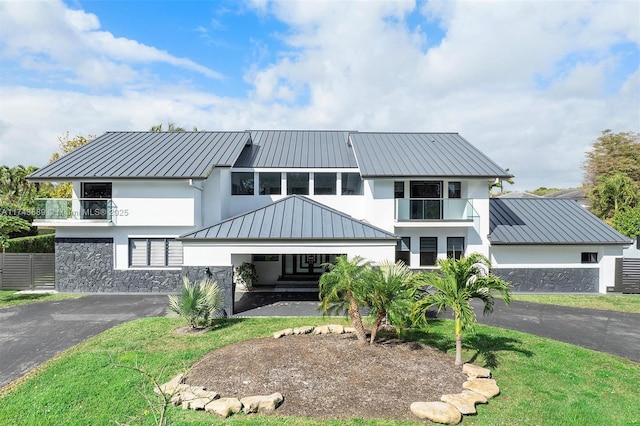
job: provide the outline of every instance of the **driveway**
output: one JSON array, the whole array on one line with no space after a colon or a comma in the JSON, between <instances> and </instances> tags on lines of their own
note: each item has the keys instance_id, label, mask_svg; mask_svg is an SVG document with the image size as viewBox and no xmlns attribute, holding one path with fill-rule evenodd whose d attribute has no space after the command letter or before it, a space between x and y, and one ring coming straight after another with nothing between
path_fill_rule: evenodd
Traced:
<instances>
[{"instance_id":1,"label":"driveway","mask_svg":"<svg viewBox=\"0 0 640 426\"><path fill-rule=\"evenodd\" d=\"M81 298L47 302L41 302L0 309L0 388L12 381L20 377L57 354L89 338L118 324L139 318L164 315L167 304L167 296L146 294L108 295L87 295Z\"/></svg>"}]
</instances>

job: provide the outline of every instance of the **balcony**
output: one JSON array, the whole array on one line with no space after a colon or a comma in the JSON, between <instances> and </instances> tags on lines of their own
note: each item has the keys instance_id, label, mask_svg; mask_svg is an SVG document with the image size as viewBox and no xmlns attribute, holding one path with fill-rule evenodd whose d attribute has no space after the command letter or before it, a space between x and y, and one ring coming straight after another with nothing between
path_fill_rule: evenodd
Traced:
<instances>
[{"instance_id":1,"label":"balcony","mask_svg":"<svg viewBox=\"0 0 640 426\"><path fill-rule=\"evenodd\" d=\"M466 199L396 199L395 210L395 218L396 222L462 222L474 225L479 216L473 207L472 200Z\"/></svg>"},{"instance_id":2,"label":"balcony","mask_svg":"<svg viewBox=\"0 0 640 426\"><path fill-rule=\"evenodd\" d=\"M87 198L59 199L55 198L53 199L36 199L34 206L34 225L47 226L56 226L60 225L73 226L110 226L114 224L112 212L117 208L111 199L97 198Z\"/></svg>"}]
</instances>

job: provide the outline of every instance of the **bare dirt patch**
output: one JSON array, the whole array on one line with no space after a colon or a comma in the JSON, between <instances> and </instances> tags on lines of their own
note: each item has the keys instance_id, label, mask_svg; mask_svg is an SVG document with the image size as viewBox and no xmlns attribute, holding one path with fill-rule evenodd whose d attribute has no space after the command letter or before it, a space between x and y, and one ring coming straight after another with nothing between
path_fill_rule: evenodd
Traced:
<instances>
[{"instance_id":1,"label":"bare dirt patch","mask_svg":"<svg viewBox=\"0 0 640 426\"><path fill-rule=\"evenodd\" d=\"M304 416L318 418L381 418L403 420L417 420L408 409L413 401L438 401L443 394L461 392L463 383L467 377L454 363L453 357L436 349L416 343L386 337L374 346L360 346L353 335L286 336L280 339L262 338L230 345L213 351L193 366L186 380L187 384L204 386L226 397L241 397L279 392L284 396L284 402L274 415Z\"/></svg>"}]
</instances>

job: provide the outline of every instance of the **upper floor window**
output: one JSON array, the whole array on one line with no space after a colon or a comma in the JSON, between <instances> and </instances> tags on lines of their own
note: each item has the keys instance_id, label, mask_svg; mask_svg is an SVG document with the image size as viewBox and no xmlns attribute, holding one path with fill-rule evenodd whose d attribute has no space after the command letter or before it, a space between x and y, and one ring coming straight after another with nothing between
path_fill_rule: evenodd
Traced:
<instances>
[{"instance_id":1,"label":"upper floor window","mask_svg":"<svg viewBox=\"0 0 640 426\"><path fill-rule=\"evenodd\" d=\"M598 263L598 259L597 252L582 252L581 255L581 263Z\"/></svg>"},{"instance_id":2,"label":"upper floor window","mask_svg":"<svg viewBox=\"0 0 640 426\"><path fill-rule=\"evenodd\" d=\"M465 244L464 237L447 237L447 258L452 258L458 260L464 255L464 250L465 250L464 246Z\"/></svg>"},{"instance_id":3,"label":"upper floor window","mask_svg":"<svg viewBox=\"0 0 640 426\"><path fill-rule=\"evenodd\" d=\"M336 195L336 173L314 173L314 195Z\"/></svg>"},{"instance_id":4,"label":"upper floor window","mask_svg":"<svg viewBox=\"0 0 640 426\"><path fill-rule=\"evenodd\" d=\"M254 195L254 172L232 172L231 177L231 195Z\"/></svg>"},{"instance_id":5,"label":"upper floor window","mask_svg":"<svg viewBox=\"0 0 640 426\"><path fill-rule=\"evenodd\" d=\"M442 182L436 181L410 181L410 198L442 198Z\"/></svg>"},{"instance_id":6,"label":"upper floor window","mask_svg":"<svg viewBox=\"0 0 640 426\"><path fill-rule=\"evenodd\" d=\"M461 198L461 182L448 182L448 198Z\"/></svg>"},{"instance_id":7,"label":"upper floor window","mask_svg":"<svg viewBox=\"0 0 640 426\"><path fill-rule=\"evenodd\" d=\"M99 199L108 198L112 198L112 182L86 182L82 184L82 198L101 198Z\"/></svg>"},{"instance_id":8,"label":"upper floor window","mask_svg":"<svg viewBox=\"0 0 640 426\"><path fill-rule=\"evenodd\" d=\"M302 195L309 195L309 173L293 172L288 172L287 175L287 195L297 194Z\"/></svg>"},{"instance_id":9,"label":"upper floor window","mask_svg":"<svg viewBox=\"0 0 640 426\"><path fill-rule=\"evenodd\" d=\"M112 182L84 182L81 186L82 197L80 215L82 219L102 220L106 219L110 219L110 214L111 204L109 200L112 198Z\"/></svg>"},{"instance_id":10,"label":"upper floor window","mask_svg":"<svg viewBox=\"0 0 640 426\"><path fill-rule=\"evenodd\" d=\"M401 181L395 181L394 184L394 198L399 199L405 198L405 182Z\"/></svg>"},{"instance_id":11,"label":"upper floor window","mask_svg":"<svg viewBox=\"0 0 640 426\"><path fill-rule=\"evenodd\" d=\"M280 172L260 172L259 175L259 195L281 194L281 189L282 185Z\"/></svg>"},{"instance_id":12,"label":"upper floor window","mask_svg":"<svg viewBox=\"0 0 640 426\"><path fill-rule=\"evenodd\" d=\"M181 266L183 262L183 255L182 242L171 238L133 238L129 240L129 264L133 267L152 267Z\"/></svg>"},{"instance_id":13,"label":"upper floor window","mask_svg":"<svg viewBox=\"0 0 640 426\"><path fill-rule=\"evenodd\" d=\"M363 181L359 173L342 173L342 195L363 195Z\"/></svg>"}]
</instances>

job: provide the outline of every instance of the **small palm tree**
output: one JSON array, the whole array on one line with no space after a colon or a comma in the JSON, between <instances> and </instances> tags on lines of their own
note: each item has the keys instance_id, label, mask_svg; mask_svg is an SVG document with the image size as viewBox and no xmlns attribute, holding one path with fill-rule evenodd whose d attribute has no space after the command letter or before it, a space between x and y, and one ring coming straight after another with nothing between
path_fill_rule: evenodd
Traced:
<instances>
[{"instance_id":1,"label":"small palm tree","mask_svg":"<svg viewBox=\"0 0 640 426\"><path fill-rule=\"evenodd\" d=\"M430 287L435 291L418 300L412 309L411 316L416 323L422 323L426 320L427 309L436 306L439 313L449 307L454 311L454 318L456 342L456 352L455 365L461 365L461 335L464 330L474 331L476 320L475 312L470 303L472 299L477 298L484 302L483 314L487 315L493 311L494 305L494 294L501 294L506 305L510 303L511 285L497 276L491 275L490 271L491 265L489 260L484 256L478 253L474 253L467 257L463 257L458 260L450 258L437 261L441 271L422 274L420 285Z\"/></svg>"},{"instance_id":2,"label":"small palm tree","mask_svg":"<svg viewBox=\"0 0 640 426\"><path fill-rule=\"evenodd\" d=\"M188 321L189 325L193 328L209 324L222 310L222 295L220 290L216 281L209 279L205 279L197 283L192 283L187 277L183 277L183 289L179 295L169 295L169 305L166 312L175 314Z\"/></svg>"},{"instance_id":3,"label":"small palm tree","mask_svg":"<svg viewBox=\"0 0 640 426\"><path fill-rule=\"evenodd\" d=\"M361 281L365 278L370 267L370 263L358 256L349 261L346 256L340 256L336 258L335 263L327 263L322 265L329 270L321 275L319 282L319 296L321 300L321 305L325 313L342 314L346 308L352 324L356 331L356 336L361 344L366 344L367 341L361 315L359 310L361 303L356 296L356 292L361 286Z\"/></svg>"},{"instance_id":4,"label":"small palm tree","mask_svg":"<svg viewBox=\"0 0 640 426\"><path fill-rule=\"evenodd\" d=\"M371 308L370 315L374 317L374 321L370 338L370 344L374 343L379 329L383 320L388 319L395 327L402 326L411 309L411 284L414 279L414 275L406 265L401 261L394 263L385 260L377 267L372 269L363 282L363 286L358 291L367 306Z\"/></svg>"}]
</instances>

